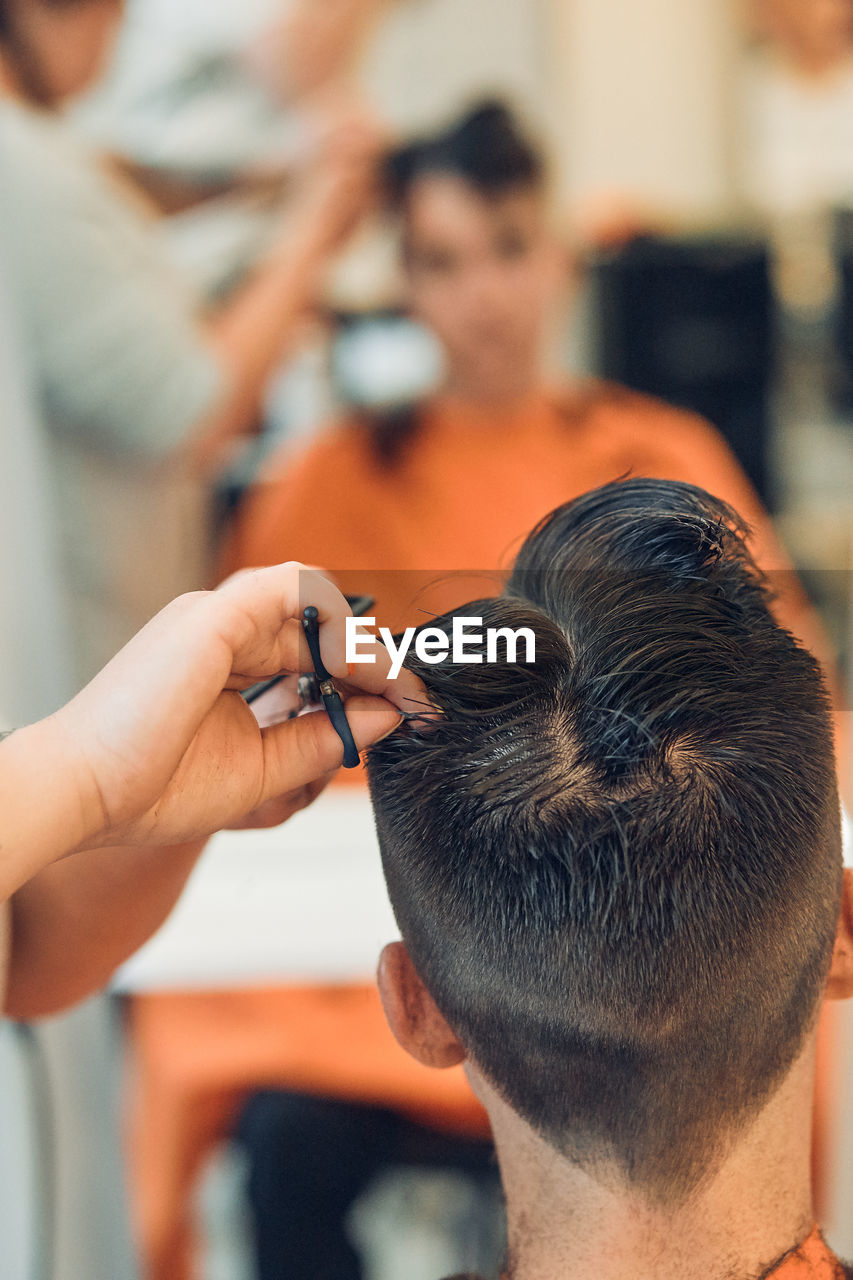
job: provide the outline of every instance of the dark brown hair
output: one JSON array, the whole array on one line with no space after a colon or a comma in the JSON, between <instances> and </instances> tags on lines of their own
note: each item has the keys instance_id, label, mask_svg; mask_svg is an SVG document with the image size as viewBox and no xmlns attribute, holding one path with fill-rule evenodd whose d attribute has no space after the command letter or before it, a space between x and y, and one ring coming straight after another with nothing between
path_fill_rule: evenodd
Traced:
<instances>
[{"instance_id":1,"label":"dark brown hair","mask_svg":"<svg viewBox=\"0 0 853 1280\"><path fill-rule=\"evenodd\" d=\"M416 139L391 152L387 158L385 168L386 193L391 206L402 210L415 182L423 176L434 174L451 174L461 178L485 199L495 199L512 190L539 187L544 183L545 165L541 151L526 135L517 119L506 105L497 100L485 100L475 105L442 130Z\"/></svg>"},{"instance_id":2,"label":"dark brown hair","mask_svg":"<svg viewBox=\"0 0 853 1280\"><path fill-rule=\"evenodd\" d=\"M537 637L535 663L414 666L443 713L428 728L408 726L369 751L369 776L386 879L403 938L424 981L475 1061L515 1109L566 1157L590 1168L607 1162L660 1203L676 1202L691 1191L723 1152L728 1136L760 1109L790 1069L816 1016L836 930L841 886L840 827L828 699L817 661L772 619L766 586L747 551L742 523L727 505L688 485L641 479L608 485L557 510L526 540L504 597L468 604L458 613L484 618L484 626L533 627Z\"/></svg>"}]
</instances>

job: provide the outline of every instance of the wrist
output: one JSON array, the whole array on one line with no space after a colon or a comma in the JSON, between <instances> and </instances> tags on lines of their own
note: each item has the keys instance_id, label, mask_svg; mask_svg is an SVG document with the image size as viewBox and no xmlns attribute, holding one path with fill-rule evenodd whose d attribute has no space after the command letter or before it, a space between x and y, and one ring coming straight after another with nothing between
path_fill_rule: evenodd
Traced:
<instances>
[{"instance_id":1,"label":"wrist","mask_svg":"<svg viewBox=\"0 0 853 1280\"><path fill-rule=\"evenodd\" d=\"M86 752L81 749L78 733L72 724L67 724L65 707L30 728L41 735L40 747L51 777L56 779L57 791L57 813L61 811L67 848L63 852L73 852L97 846L108 834L103 801L97 779Z\"/></svg>"},{"instance_id":2,"label":"wrist","mask_svg":"<svg viewBox=\"0 0 853 1280\"><path fill-rule=\"evenodd\" d=\"M95 807L85 799L86 793L62 735L53 727L52 717L18 730L0 744L0 902L8 897L40 871L63 856L85 846L97 824Z\"/></svg>"}]
</instances>

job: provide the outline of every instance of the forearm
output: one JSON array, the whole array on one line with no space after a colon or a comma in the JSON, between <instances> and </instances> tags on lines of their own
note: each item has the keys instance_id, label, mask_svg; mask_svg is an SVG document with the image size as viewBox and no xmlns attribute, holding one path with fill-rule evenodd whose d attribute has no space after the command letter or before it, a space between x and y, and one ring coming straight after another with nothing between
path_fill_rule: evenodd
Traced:
<instances>
[{"instance_id":1,"label":"forearm","mask_svg":"<svg viewBox=\"0 0 853 1280\"><path fill-rule=\"evenodd\" d=\"M200 207L223 198L237 196L280 198L287 180L287 174L283 170L259 175L238 173L212 176L186 169L139 163L127 157L113 153L104 157L105 162L125 181L129 183L149 201L160 214L167 217Z\"/></svg>"},{"instance_id":2,"label":"forearm","mask_svg":"<svg viewBox=\"0 0 853 1280\"><path fill-rule=\"evenodd\" d=\"M226 377L227 392L218 405L198 426L185 448L193 461L203 466L213 464L226 441L254 428L266 387L307 308L314 301L324 257L306 236L278 250L265 261L226 306L208 320L208 337Z\"/></svg>"},{"instance_id":3,"label":"forearm","mask_svg":"<svg viewBox=\"0 0 853 1280\"><path fill-rule=\"evenodd\" d=\"M206 842L197 841L168 848L111 848L77 853L38 875L12 898L11 948L5 1012L10 1018L27 1019L47 1016L80 1001L105 985L116 968L146 941L164 921L177 900Z\"/></svg>"},{"instance_id":4,"label":"forearm","mask_svg":"<svg viewBox=\"0 0 853 1280\"><path fill-rule=\"evenodd\" d=\"M49 719L18 730L0 742L0 901L7 899L21 886L58 859L82 845L91 833L92 812L82 804L76 770L69 768L69 744Z\"/></svg>"}]
</instances>

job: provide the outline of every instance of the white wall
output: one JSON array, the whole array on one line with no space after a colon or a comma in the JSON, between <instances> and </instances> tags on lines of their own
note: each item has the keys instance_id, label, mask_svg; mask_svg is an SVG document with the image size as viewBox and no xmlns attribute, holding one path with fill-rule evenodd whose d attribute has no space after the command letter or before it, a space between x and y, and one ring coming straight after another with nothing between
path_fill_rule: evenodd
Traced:
<instances>
[{"instance_id":1,"label":"white wall","mask_svg":"<svg viewBox=\"0 0 853 1280\"><path fill-rule=\"evenodd\" d=\"M543 122L549 99L546 75L551 0L410 0L392 10L371 51L364 72L364 82L377 106L391 123L402 131L424 129L445 120L476 96L493 93L509 97L539 122Z\"/></svg>"},{"instance_id":2,"label":"white wall","mask_svg":"<svg viewBox=\"0 0 853 1280\"><path fill-rule=\"evenodd\" d=\"M731 109L737 30L730 0L549 0L553 36L551 77L554 121L561 133L565 194L584 201L602 191L618 191L642 203L700 217L729 201L731 186L732 121Z\"/></svg>"}]
</instances>

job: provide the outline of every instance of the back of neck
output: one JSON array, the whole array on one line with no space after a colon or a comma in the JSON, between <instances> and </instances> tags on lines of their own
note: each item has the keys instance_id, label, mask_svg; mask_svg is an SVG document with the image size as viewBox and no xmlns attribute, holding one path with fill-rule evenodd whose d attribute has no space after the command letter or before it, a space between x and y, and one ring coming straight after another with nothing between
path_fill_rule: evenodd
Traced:
<instances>
[{"instance_id":1,"label":"back of neck","mask_svg":"<svg viewBox=\"0 0 853 1280\"><path fill-rule=\"evenodd\" d=\"M811 1109L814 1050L802 1056L785 1081L751 1125L744 1126L720 1163L686 1201L675 1207L662 1207L650 1202L614 1169L595 1176L570 1163L546 1143L499 1098L487 1099L506 1193L509 1242L509 1280L625 1280L728 1280L732 1276L762 1276L809 1235L813 1227L810 1176Z\"/></svg>"}]
</instances>

